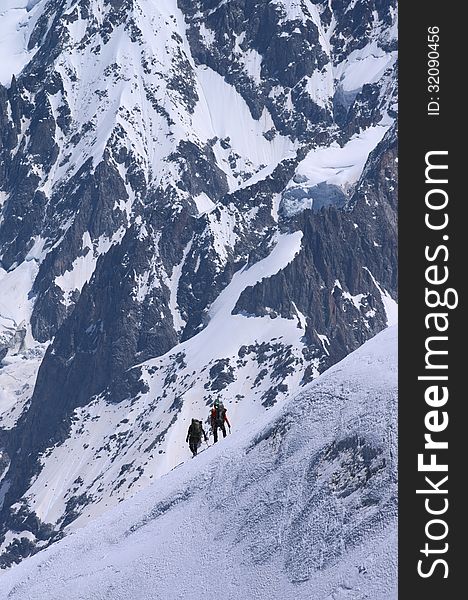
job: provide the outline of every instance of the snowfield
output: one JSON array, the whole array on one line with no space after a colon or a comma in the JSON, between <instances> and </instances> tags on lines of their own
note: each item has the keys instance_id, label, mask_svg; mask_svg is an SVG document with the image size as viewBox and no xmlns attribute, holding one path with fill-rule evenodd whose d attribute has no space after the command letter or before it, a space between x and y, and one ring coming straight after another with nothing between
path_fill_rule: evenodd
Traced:
<instances>
[{"instance_id":1,"label":"snowfield","mask_svg":"<svg viewBox=\"0 0 468 600\"><path fill-rule=\"evenodd\" d=\"M365 600L391 600L396 597L396 579L397 357L397 328L391 326L309 384L305 389L281 406L277 405L217 445L181 465L132 498L42 552L0 575L0 598L12 600L129 600L224 599Z\"/></svg>"}]
</instances>

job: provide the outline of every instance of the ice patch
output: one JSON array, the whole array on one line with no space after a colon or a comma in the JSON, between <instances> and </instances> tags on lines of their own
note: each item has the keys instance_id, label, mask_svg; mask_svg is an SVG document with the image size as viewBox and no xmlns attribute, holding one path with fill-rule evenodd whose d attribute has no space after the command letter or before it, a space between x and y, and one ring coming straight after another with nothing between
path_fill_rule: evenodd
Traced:
<instances>
[{"instance_id":1,"label":"ice patch","mask_svg":"<svg viewBox=\"0 0 468 600\"><path fill-rule=\"evenodd\" d=\"M30 342L30 347L20 352L7 355L0 364L0 429L7 430L13 428L18 420L31 397L34 390L37 374L48 344L35 344Z\"/></svg>"},{"instance_id":2,"label":"ice patch","mask_svg":"<svg viewBox=\"0 0 468 600\"><path fill-rule=\"evenodd\" d=\"M190 251L193 243L193 238L184 250L183 257L180 263L174 267L170 278L167 283L170 293L169 307L173 316L174 328L178 333L186 324L180 313L177 300L177 294L181 275L186 258Z\"/></svg>"},{"instance_id":3,"label":"ice patch","mask_svg":"<svg viewBox=\"0 0 468 600\"><path fill-rule=\"evenodd\" d=\"M45 0L2 0L0 7L0 84L9 87L13 75L17 76L28 62L36 50L28 51L27 47L30 35L37 19L40 13L40 8L34 9L37 5Z\"/></svg>"},{"instance_id":4,"label":"ice patch","mask_svg":"<svg viewBox=\"0 0 468 600\"><path fill-rule=\"evenodd\" d=\"M371 84L377 82L388 68L395 62L396 56L395 52L386 52L378 46L377 42L375 41L362 48L351 52L347 58L335 67L335 78L341 86L344 92L357 92L366 84Z\"/></svg>"},{"instance_id":5,"label":"ice patch","mask_svg":"<svg viewBox=\"0 0 468 600\"><path fill-rule=\"evenodd\" d=\"M327 347L328 346L330 345L330 342L327 336L322 334L318 334L317 332L317 336L320 340L322 344L324 350L327 355L329 355L329 351Z\"/></svg>"},{"instance_id":6,"label":"ice patch","mask_svg":"<svg viewBox=\"0 0 468 600\"><path fill-rule=\"evenodd\" d=\"M344 291L342 295L345 299L349 300L355 307L358 311L360 311L362 304L362 299L366 297L366 294L358 294L353 296L348 292Z\"/></svg>"},{"instance_id":7,"label":"ice patch","mask_svg":"<svg viewBox=\"0 0 468 600\"><path fill-rule=\"evenodd\" d=\"M296 172L296 176L304 179L309 187L324 182L337 185L345 189L357 182L361 175L369 155L382 139L388 129L388 126L375 125L355 135L342 147L335 141L331 146L315 148L308 153L306 157L299 165Z\"/></svg>"},{"instance_id":8,"label":"ice patch","mask_svg":"<svg viewBox=\"0 0 468 600\"><path fill-rule=\"evenodd\" d=\"M80 293L84 285L90 281L94 273L99 256L108 252L111 246L120 243L125 233L125 229L122 225L113 235L112 237L102 236L93 243L88 232L83 233L82 250L82 254L73 261L71 269L67 270L55 279L55 283L63 292L63 302L66 307L73 305L73 293L76 292Z\"/></svg>"},{"instance_id":9,"label":"ice patch","mask_svg":"<svg viewBox=\"0 0 468 600\"><path fill-rule=\"evenodd\" d=\"M329 63L323 71L315 70L312 75L306 78L306 84L305 89L312 100L319 106L326 109L330 107L331 99L333 96L335 91L332 67Z\"/></svg>"},{"instance_id":10,"label":"ice patch","mask_svg":"<svg viewBox=\"0 0 468 600\"><path fill-rule=\"evenodd\" d=\"M387 326L390 327L398 324L398 304L390 295L377 281L372 274L368 268L364 267L364 269L368 272L379 291L381 295L381 299L386 313L387 319Z\"/></svg>"},{"instance_id":11,"label":"ice patch","mask_svg":"<svg viewBox=\"0 0 468 600\"><path fill-rule=\"evenodd\" d=\"M243 54L242 60L246 71L250 78L257 84L262 84L261 67L263 58L255 49L250 49Z\"/></svg>"},{"instance_id":12,"label":"ice patch","mask_svg":"<svg viewBox=\"0 0 468 600\"><path fill-rule=\"evenodd\" d=\"M75 291L80 292L85 284L89 282L95 270L96 262L92 248L87 247L85 254L77 257L72 264L72 268L56 278L55 281L56 285L63 291L64 297L63 303L67 307L73 304L72 295Z\"/></svg>"},{"instance_id":13,"label":"ice patch","mask_svg":"<svg viewBox=\"0 0 468 600\"><path fill-rule=\"evenodd\" d=\"M8 272L0 267L0 342L3 341L4 343L12 337L21 323L29 323L33 307L33 300L30 295L34 280L38 272L39 267L36 261L30 260L22 263L14 269ZM32 341L28 329L26 344Z\"/></svg>"},{"instance_id":14,"label":"ice patch","mask_svg":"<svg viewBox=\"0 0 468 600\"><path fill-rule=\"evenodd\" d=\"M206 193L202 192L197 196L193 198L197 208L199 215L209 212L215 208L216 204L210 199Z\"/></svg>"}]
</instances>

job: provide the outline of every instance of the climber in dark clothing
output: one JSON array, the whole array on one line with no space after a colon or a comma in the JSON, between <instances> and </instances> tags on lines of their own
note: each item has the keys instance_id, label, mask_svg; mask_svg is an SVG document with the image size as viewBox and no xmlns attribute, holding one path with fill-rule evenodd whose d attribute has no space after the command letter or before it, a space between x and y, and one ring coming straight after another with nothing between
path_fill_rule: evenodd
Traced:
<instances>
[{"instance_id":1,"label":"climber in dark clothing","mask_svg":"<svg viewBox=\"0 0 468 600\"><path fill-rule=\"evenodd\" d=\"M207 441L207 436L202 426L202 422L196 419L192 419L191 425L189 427L186 439L188 443L193 456L196 456L201 442L202 434L206 443Z\"/></svg>"},{"instance_id":2,"label":"climber in dark clothing","mask_svg":"<svg viewBox=\"0 0 468 600\"><path fill-rule=\"evenodd\" d=\"M214 443L216 443L218 439L218 428L220 428L223 434L223 437L226 437L226 432L225 423L227 423L230 431L231 427L226 413L227 413L226 409L223 404L220 400L215 400L214 404L211 410L210 416L211 426L213 433L214 439Z\"/></svg>"}]
</instances>

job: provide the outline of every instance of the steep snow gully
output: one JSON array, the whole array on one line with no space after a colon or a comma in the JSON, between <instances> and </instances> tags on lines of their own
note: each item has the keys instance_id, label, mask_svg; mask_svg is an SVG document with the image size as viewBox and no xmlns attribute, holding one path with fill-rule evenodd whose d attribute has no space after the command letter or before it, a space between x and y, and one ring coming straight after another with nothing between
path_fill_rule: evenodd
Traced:
<instances>
[{"instance_id":1,"label":"steep snow gully","mask_svg":"<svg viewBox=\"0 0 468 600\"><path fill-rule=\"evenodd\" d=\"M390 600L396 597L396 471L397 329L391 326L320 376L282 406L276 406L241 431L172 471L159 481L81 529L0 576L0 599L9 600L124 600L227 599L364 600Z\"/></svg>"}]
</instances>

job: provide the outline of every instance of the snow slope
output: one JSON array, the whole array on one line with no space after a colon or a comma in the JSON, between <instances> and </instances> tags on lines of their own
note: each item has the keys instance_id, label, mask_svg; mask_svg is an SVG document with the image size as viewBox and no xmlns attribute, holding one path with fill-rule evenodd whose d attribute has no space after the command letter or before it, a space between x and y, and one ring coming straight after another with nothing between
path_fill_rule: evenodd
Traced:
<instances>
[{"instance_id":1,"label":"snow slope","mask_svg":"<svg viewBox=\"0 0 468 600\"><path fill-rule=\"evenodd\" d=\"M370 153L382 139L388 127L381 125L377 125L355 135L342 147L335 143L327 147L318 147L311 150L299 165L296 173L301 179L305 179L308 185L312 186L324 182L341 186L345 189L358 181Z\"/></svg>"},{"instance_id":2,"label":"snow slope","mask_svg":"<svg viewBox=\"0 0 468 600\"><path fill-rule=\"evenodd\" d=\"M303 600L391 600L396 597L396 355L397 329L391 326L319 377L282 407L275 407L234 435L177 468L144 491L58 543L0 576L1 600L107 599L170 600L185 598L266 600L270 598Z\"/></svg>"},{"instance_id":3,"label":"snow slope","mask_svg":"<svg viewBox=\"0 0 468 600\"><path fill-rule=\"evenodd\" d=\"M0 56L3 58L0 62L0 84L9 85L13 75L17 75L30 59L34 52L27 50L28 40L38 15L38 10L34 10L35 6L43 0L2 0L0 8Z\"/></svg>"},{"instance_id":4,"label":"snow slope","mask_svg":"<svg viewBox=\"0 0 468 600\"><path fill-rule=\"evenodd\" d=\"M213 304L209 312L210 322L198 335L177 346L178 361L173 350L161 357L148 361L141 366L147 390L136 399L130 399L114 406L100 396L88 406L76 410L70 436L64 443L48 450L42 458L43 467L28 491L28 501L43 522L54 523L63 518L68 501L83 494L94 501L82 509L84 513L75 521L78 526L91 515L95 516L121 501L131 489L135 491L147 485L150 480L165 474L187 457L188 451L184 441L192 416L204 419L208 412L207 403L211 396L208 388L210 368L222 359L229 365L239 360L238 351L242 345L267 345L275 340L290 348L300 348L304 329L296 320L233 315L232 311L241 293L246 287L274 274L291 262L301 247L302 232L279 236L275 248L264 260L239 271ZM218 392L227 406L234 430L247 420L265 412L260 400L272 383L268 376L251 387L256 377L256 364L247 358L228 391L222 390ZM290 375L281 377L282 384L296 390L303 374L300 351L293 351L297 366ZM165 395L166 381L169 377L173 378L174 392ZM173 412L177 397L181 406L179 414ZM274 371L268 356L263 364ZM154 442L162 437L165 443L162 447ZM284 348L281 356L287 356ZM6 541L0 548L6 549Z\"/></svg>"}]
</instances>

